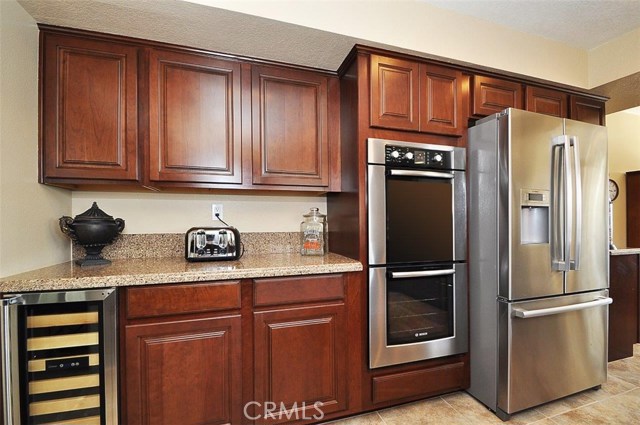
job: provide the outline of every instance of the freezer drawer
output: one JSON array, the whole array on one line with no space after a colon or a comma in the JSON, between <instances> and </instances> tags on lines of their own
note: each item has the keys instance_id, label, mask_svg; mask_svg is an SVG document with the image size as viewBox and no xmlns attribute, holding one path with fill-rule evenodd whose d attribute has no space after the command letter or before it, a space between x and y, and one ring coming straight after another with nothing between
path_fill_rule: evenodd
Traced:
<instances>
[{"instance_id":1,"label":"freezer drawer","mask_svg":"<svg viewBox=\"0 0 640 425\"><path fill-rule=\"evenodd\" d=\"M498 408L509 414L600 385L607 380L607 350L608 306L611 302L607 290L584 294L563 296L539 300L510 303L499 301L500 363L498 394Z\"/></svg>"}]
</instances>

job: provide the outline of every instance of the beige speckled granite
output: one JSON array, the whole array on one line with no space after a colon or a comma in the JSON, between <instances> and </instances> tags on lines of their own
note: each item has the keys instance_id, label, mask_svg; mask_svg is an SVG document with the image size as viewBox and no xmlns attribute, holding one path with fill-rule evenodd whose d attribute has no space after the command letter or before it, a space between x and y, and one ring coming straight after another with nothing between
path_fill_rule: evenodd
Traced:
<instances>
[{"instance_id":1,"label":"beige speckled granite","mask_svg":"<svg viewBox=\"0 0 640 425\"><path fill-rule=\"evenodd\" d=\"M142 285L251 278L316 274L361 271L363 266L360 262L335 254L328 254L324 256L302 256L298 254L247 254L238 261L227 261L188 263L183 257L116 259L109 265L82 268L70 262L0 279L0 293L76 289L102 287Z\"/></svg>"},{"instance_id":2,"label":"beige speckled granite","mask_svg":"<svg viewBox=\"0 0 640 425\"><path fill-rule=\"evenodd\" d=\"M153 258L180 257L184 256L185 233L174 233L172 234L122 234L112 244L105 247L102 253L105 258L110 259ZM260 233L241 233L241 241L244 245L245 252L255 254L284 253L295 253L300 251L299 232L262 232ZM85 257L84 247L73 244L72 260Z\"/></svg>"},{"instance_id":3,"label":"beige speckled granite","mask_svg":"<svg viewBox=\"0 0 640 425\"><path fill-rule=\"evenodd\" d=\"M628 248L626 249L622 249L610 250L610 254L613 255L623 255L636 254L640 254L640 248Z\"/></svg>"}]
</instances>

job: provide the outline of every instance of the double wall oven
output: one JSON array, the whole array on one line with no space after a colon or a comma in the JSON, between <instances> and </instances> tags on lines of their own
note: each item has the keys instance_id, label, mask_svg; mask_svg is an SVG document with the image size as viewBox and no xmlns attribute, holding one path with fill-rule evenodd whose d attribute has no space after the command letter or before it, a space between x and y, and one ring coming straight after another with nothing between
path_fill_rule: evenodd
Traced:
<instances>
[{"instance_id":1,"label":"double wall oven","mask_svg":"<svg viewBox=\"0 0 640 425\"><path fill-rule=\"evenodd\" d=\"M466 352L468 346L466 252L466 214L465 151L461 148L368 138L367 163L369 295L369 331L370 367L374 368L423 360Z\"/></svg>"}]
</instances>

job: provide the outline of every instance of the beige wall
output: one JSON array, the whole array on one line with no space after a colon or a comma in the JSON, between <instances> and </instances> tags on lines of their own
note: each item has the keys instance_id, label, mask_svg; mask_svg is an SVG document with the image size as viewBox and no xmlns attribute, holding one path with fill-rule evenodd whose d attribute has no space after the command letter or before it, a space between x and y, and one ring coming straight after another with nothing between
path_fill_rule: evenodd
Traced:
<instances>
[{"instance_id":1,"label":"beige wall","mask_svg":"<svg viewBox=\"0 0 640 425\"><path fill-rule=\"evenodd\" d=\"M635 112L623 111L612 114L606 116L609 138L609 176L618 183L620 190L619 196L613 204L614 212L614 244L619 248L627 248L626 239L626 195L625 172L640 170L640 108L634 108Z\"/></svg>"},{"instance_id":2,"label":"beige wall","mask_svg":"<svg viewBox=\"0 0 640 425\"><path fill-rule=\"evenodd\" d=\"M219 195L136 193L73 192L73 216L79 214L90 208L93 201L97 201L99 207L108 214L125 219L125 233L182 233L192 227L222 225L217 221L212 220L212 203L223 204L224 221L244 232L287 232L298 231L303 214L308 212L310 207L317 207L326 214L326 196L268 195L248 195L244 193Z\"/></svg>"},{"instance_id":3,"label":"beige wall","mask_svg":"<svg viewBox=\"0 0 640 425\"><path fill-rule=\"evenodd\" d=\"M589 51L588 60L589 88L596 87L609 82L632 74L640 71L640 28L639 28L610 41Z\"/></svg>"},{"instance_id":4,"label":"beige wall","mask_svg":"<svg viewBox=\"0 0 640 425\"><path fill-rule=\"evenodd\" d=\"M57 218L71 212L71 194L67 191L43 186L37 183L38 107L37 77L38 63L38 31L34 20L13 0L0 0L0 277L66 261L70 259L70 244L57 227Z\"/></svg>"},{"instance_id":5,"label":"beige wall","mask_svg":"<svg viewBox=\"0 0 640 425\"><path fill-rule=\"evenodd\" d=\"M326 0L306 1L284 0L261 1L251 0L238 1L186 0L196 3L206 4L221 8L277 20L395 46L541 78L586 88L588 83L587 64L587 52L552 40L502 27L477 18L462 15L417 1L391 1Z\"/></svg>"}]
</instances>

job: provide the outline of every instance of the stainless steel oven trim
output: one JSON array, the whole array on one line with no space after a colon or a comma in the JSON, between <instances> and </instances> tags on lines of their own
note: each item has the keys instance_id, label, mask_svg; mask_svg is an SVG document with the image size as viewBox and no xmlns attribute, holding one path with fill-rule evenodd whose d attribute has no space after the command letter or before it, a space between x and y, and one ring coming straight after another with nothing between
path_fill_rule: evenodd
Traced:
<instances>
[{"instance_id":1,"label":"stainless steel oven trim","mask_svg":"<svg viewBox=\"0 0 640 425\"><path fill-rule=\"evenodd\" d=\"M89 290L15 294L7 294L2 301L2 311L0 315L0 327L2 334L0 340L2 356L2 388L5 393L3 407L4 423L14 425L21 425L20 410L18 334L18 306L23 305L93 301L103 301L103 312L102 316L103 332L103 362L104 368L105 420L106 424L118 424L118 377L117 308L116 292L115 288L105 288Z\"/></svg>"},{"instance_id":2,"label":"stainless steel oven trim","mask_svg":"<svg viewBox=\"0 0 640 425\"><path fill-rule=\"evenodd\" d=\"M464 148L430 144L400 141L374 138L368 138L367 163L385 165L385 146L389 145L405 147L412 147L420 149L437 150L444 152L451 152L451 162L448 168L458 170L465 170L466 166L466 157Z\"/></svg>"},{"instance_id":3,"label":"stainless steel oven trim","mask_svg":"<svg viewBox=\"0 0 640 425\"><path fill-rule=\"evenodd\" d=\"M468 351L467 290L467 273L465 264L453 264L454 272L454 336L435 340L392 346L387 346L386 329L387 316L386 311L386 267L373 267L369 269L369 368L376 368L462 353Z\"/></svg>"}]
</instances>

